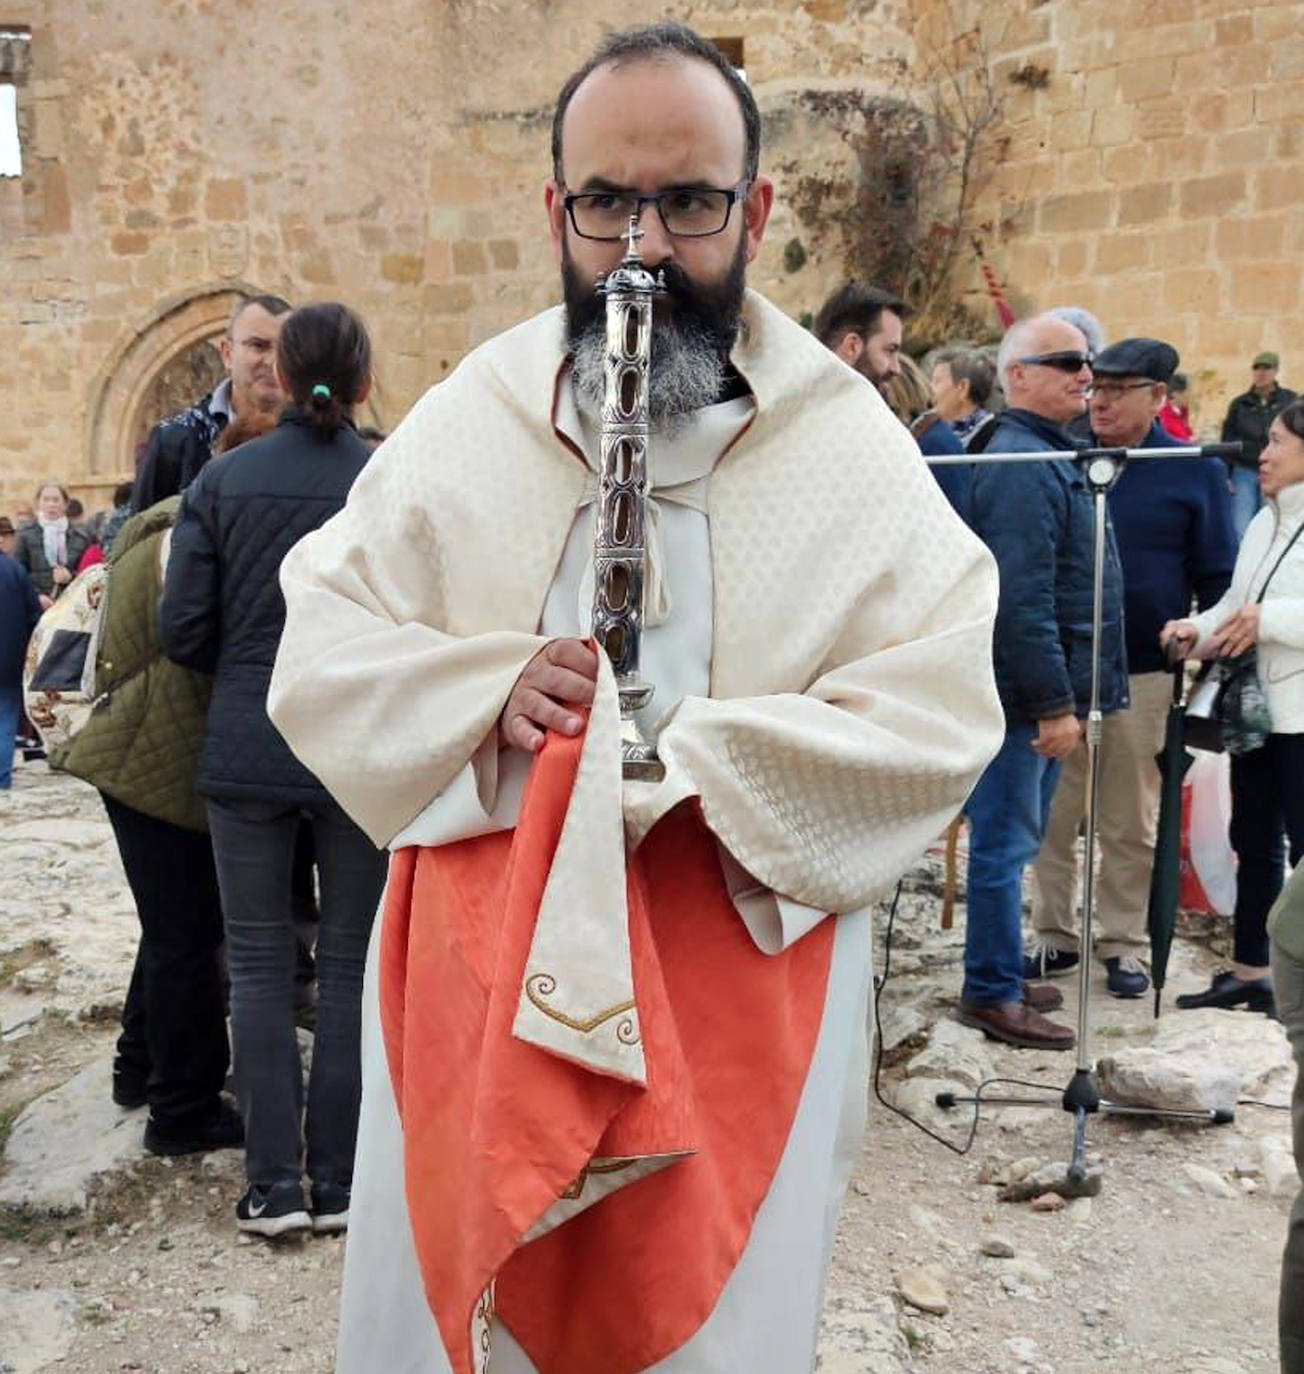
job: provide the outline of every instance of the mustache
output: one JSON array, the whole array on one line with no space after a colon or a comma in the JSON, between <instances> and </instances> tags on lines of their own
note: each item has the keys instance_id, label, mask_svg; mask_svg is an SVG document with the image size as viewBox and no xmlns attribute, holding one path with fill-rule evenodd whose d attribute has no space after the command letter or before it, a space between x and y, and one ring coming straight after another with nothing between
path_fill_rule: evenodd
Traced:
<instances>
[{"instance_id":1,"label":"mustache","mask_svg":"<svg viewBox=\"0 0 1304 1374\"><path fill-rule=\"evenodd\" d=\"M661 279L665 293L656 300L672 328L689 330L714 346L727 358L736 340L740 325L746 274L746 243L740 238L737 252L723 276L714 282L703 283L691 277L678 263L668 259L650 270ZM591 329L605 329L606 302L596 285L584 282L576 268L568 242L562 241L562 280L568 340L572 347Z\"/></svg>"}]
</instances>

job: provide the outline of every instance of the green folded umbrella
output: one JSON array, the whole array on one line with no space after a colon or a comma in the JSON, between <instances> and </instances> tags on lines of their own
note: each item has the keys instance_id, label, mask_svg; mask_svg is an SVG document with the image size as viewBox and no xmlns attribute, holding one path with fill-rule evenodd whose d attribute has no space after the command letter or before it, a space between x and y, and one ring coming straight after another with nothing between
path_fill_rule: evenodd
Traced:
<instances>
[{"instance_id":1,"label":"green folded umbrella","mask_svg":"<svg viewBox=\"0 0 1304 1374\"><path fill-rule=\"evenodd\" d=\"M1180 873L1183 778L1194 760L1185 748L1185 709L1182 701L1184 680L1183 664L1175 666L1172 698L1167 716L1163 749L1155 758L1161 774L1161 795L1148 908L1148 927L1151 949L1151 967L1155 998L1155 1017L1160 1014L1160 1001L1175 928L1180 886Z\"/></svg>"}]
</instances>

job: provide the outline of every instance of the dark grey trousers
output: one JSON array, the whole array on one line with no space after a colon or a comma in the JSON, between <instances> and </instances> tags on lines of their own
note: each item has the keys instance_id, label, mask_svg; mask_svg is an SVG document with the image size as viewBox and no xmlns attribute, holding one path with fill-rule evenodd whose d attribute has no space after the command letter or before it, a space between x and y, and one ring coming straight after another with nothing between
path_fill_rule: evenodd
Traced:
<instances>
[{"instance_id":1,"label":"dark grey trousers","mask_svg":"<svg viewBox=\"0 0 1304 1374\"><path fill-rule=\"evenodd\" d=\"M1271 912L1271 956L1277 1013L1289 1037L1298 1070L1292 1100L1293 1148L1298 1171L1304 1180L1304 864L1297 867ZM1291 1211L1282 1267L1279 1307L1280 1358L1283 1374L1304 1374L1304 1187L1300 1190Z\"/></svg>"},{"instance_id":2,"label":"dark grey trousers","mask_svg":"<svg viewBox=\"0 0 1304 1374\"><path fill-rule=\"evenodd\" d=\"M307 814L279 803L209 799L208 814L222 900L231 984L231 1016L236 1088L245 1122L247 1178L256 1185L301 1179L305 1136L307 1173L315 1184L351 1184L361 1087L360 1050L361 993L367 944L385 878L387 858L337 806ZM296 834L302 817L312 829L320 886L316 957L318 992L315 1036L305 1115L303 1083L293 1015L293 982L296 959L292 881Z\"/></svg>"}]
</instances>

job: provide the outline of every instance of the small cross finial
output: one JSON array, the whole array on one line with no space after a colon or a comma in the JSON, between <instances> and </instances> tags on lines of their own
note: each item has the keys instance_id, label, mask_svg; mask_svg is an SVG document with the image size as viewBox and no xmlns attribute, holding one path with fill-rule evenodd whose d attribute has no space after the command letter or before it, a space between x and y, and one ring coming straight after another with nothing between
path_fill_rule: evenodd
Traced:
<instances>
[{"instance_id":1,"label":"small cross finial","mask_svg":"<svg viewBox=\"0 0 1304 1374\"><path fill-rule=\"evenodd\" d=\"M623 237L627 240L627 258L639 258L639 254L637 246L638 241L644 236L644 231L640 229L637 215L631 215L628 229Z\"/></svg>"}]
</instances>

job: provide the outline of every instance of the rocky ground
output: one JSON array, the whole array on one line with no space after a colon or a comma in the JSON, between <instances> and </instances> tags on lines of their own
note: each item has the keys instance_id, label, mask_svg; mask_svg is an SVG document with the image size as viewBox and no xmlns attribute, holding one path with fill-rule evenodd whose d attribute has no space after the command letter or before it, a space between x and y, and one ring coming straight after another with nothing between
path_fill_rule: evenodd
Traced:
<instances>
[{"instance_id":1,"label":"rocky ground","mask_svg":"<svg viewBox=\"0 0 1304 1374\"><path fill-rule=\"evenodd\" d=\"M171 1164L141 1155L139 1118L108 1103L108 1053L134 946L134 915L108 827L92 791L37 764L20 768L13 793L0 799L0 1170L0 1373L149 1371L153 1374L321 1373L330 1369L342 1245L333 1239L247 1244L235 1233L231 1211L240 1190L240 1158L230 1153ZM1042 1195L1070 1149L1071 1121L1059 1108L985 1107L969 1153L955 1155L871 1098L870 1128L839 1232L821 1344L822 1374L1079 1374L1152 1369L1181 1374L1266 1374L1275 1369L1276 1272L1289 1201L1298 1184L1288 1152L1289 1116L1271 1106L1241 1104L1229 1127L1162 1126L1139 1118L1093 1118L1088 1146L1103 1183L1095 1198L1000 1202L1004 1186ZM1046 1084L1052 1099L1071 1073L1071 1057L1000 1050L953 1023L964 908L952 933L939 930L936 862L911 875L894 930L892 974L881 1000L885 1047L882 1094L958 1146L970 1135L971 1108L943 1114L932 1103L939 1088L969 1089L995 1073ZM1284 1105L1294 1073L1279 1026L1246 1013L1167 1013L1155 1026L1149 1003L1110 1000L1097 977L1091 1003L1098 1055L1112 1060L1114 1088L1213 1101L1230 1096ZM1188 921L1174 954L1169 994L1199 985L1214 965L1219 923ZM1065 983L1069 1018L1076 1013L1076 984Z\"/></svg>"}]
</instances>

